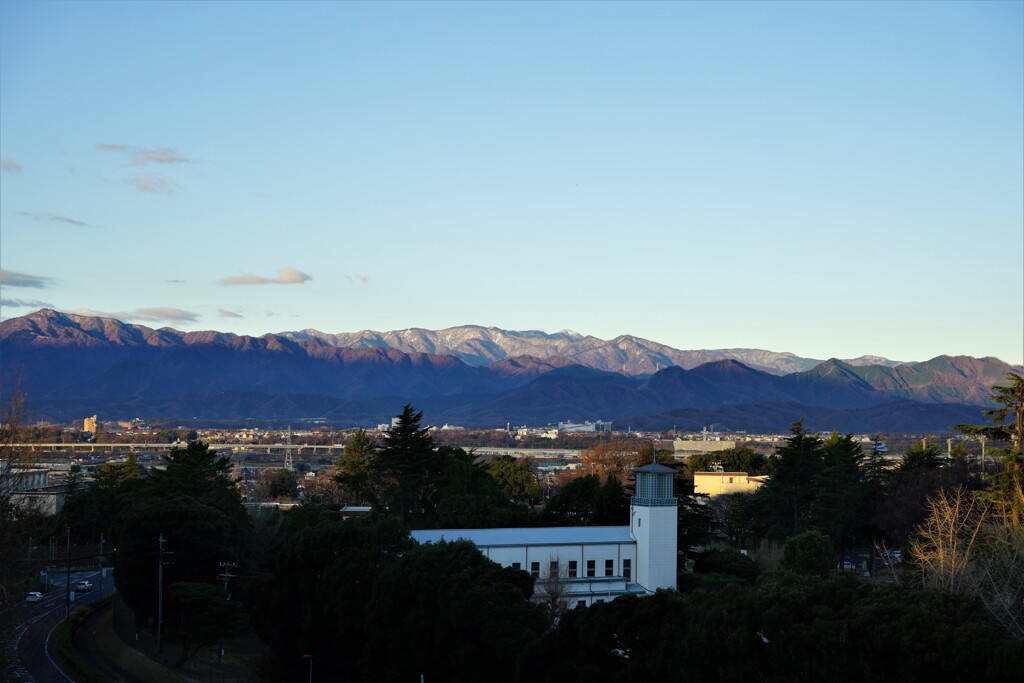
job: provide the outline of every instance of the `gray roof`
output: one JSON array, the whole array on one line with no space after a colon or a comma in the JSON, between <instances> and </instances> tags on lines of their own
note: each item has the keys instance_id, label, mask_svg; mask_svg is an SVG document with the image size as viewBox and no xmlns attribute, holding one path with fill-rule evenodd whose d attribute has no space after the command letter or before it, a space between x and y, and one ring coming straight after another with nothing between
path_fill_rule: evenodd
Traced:
<instances>
[{"instance_id":1,"label":"gray roof","mask_svg":"<svg viewBox=\"0 0 1024 683\"><path fill-rule=\"evenodd\" d=\"M634 473L640 472L641 473L669 473L674 474L675 470L669 467L654 463L632 469Z\"/></svg>"},{"instance_id":2,"label":"gray roof","mask_svg":"<svg viewBox=\"0 0 1024 683\"><path fill-rule=\"evenodd\" d=\"M539 545L566 545L632 543L629 526L581 527L517 528L415 530L411 532L412 538L420 543L436 543L442 541L469 540L479 547Z\"/></svg>"}]
</instances>

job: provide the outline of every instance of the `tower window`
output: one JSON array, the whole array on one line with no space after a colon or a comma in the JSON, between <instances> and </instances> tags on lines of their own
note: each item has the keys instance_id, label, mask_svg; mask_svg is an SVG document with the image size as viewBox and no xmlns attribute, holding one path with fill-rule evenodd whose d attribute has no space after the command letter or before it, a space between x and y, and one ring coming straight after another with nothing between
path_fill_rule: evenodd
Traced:
<instances>
[{"instance_id":1,"label":"tower window","mask_svg":"<svg viewBox=\"0 0 1024 683\"><path fill-rule=\"evenodd\" d=\"M631 559L623 559L623 576L627 581L631 580Z\"/></svg>"},{"instance_id":2,"label":"tower window","mask_svg":"<svg viewBox=\"0 0 1024 683\"><path fill-rule=\"evenodd\" d=\"M531 576L535 578L539 578L540 574L540 562L531 562L530 572Z\"/></svg>"},{"instance_id":3,"label":"tower window","mask_svg":"<svg viewBox=\"0 0 1024 683\"><path fill-rule=\"evenodd\" d=\"M570 559L568 567L568 578L577 578L577 561Z\"/></svg>"},{"instance_id":4,"label":"tower window","mask_svg":"<svg viewBox=\"0 0 1024 683\"><path fill-rule=\"evenodd\" d=\"M605 576L613 576L614 570L614 560L609 559L605 561Z\"/></svg>"},{"instance_id":5,"label":"tower window","mask_svg":"<svg viewBox=\"0 0 1024 683\"><path fill-rule=\"evenodd\" d=\"M595 560L587 560L587 577L596 577L596 567Z\"/></svg>"}]
</instances>

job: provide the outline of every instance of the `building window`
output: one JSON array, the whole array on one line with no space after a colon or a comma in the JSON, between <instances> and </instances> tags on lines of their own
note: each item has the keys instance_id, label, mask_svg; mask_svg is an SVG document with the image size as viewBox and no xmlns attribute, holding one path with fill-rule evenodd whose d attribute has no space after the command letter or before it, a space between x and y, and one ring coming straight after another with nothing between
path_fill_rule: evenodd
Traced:
<instances>
[{"instance_id":1,"label":"building window","mask_svg":"<svg viewBox=\"0 0 1024 683\"><path fill-rule=\"evenodd\" d=\"M539 578L540 574L540 562L531 562L530 568L530 572L531 576L535 578Z\"/></svg>"},{"instance_id":2,"label":"building window","mask_svg":"<svg viewBox=\"0 0 1024 683\"><path fill-rule=\"evenodd\" d=\"M517 570L521 570L521 563L517 562L513 562L511 566L512 569Z\"/></svg>"},{"instance_id":3,"label":"building window","mask_svg":"<svg viewBox=\"0 0 1024 683\"><path fill-rule=\"evenodd\" d=\"M637 521L637 525L638 527L642 526L642 518L640 518L638 517Z\"/></svg>"},{"instance_id":4,"label":"building window","mask_svg":"<svg viewBox=\"0 0 1024 683\"><path fill-rule=\"evenodd\" d=\"M559 562L556 560L551 560L549 568L549 576L553 577L557 577L559 574Z\"/></svg>"},{"instance_id":5,"label":"building window","mask_svg":"<svg viewBox=\"0 0 1024 683\"><path fill-rule=\"evenodd\" d=\"M587 577L596 577L596 567L595 560L587 560Z\"/></svg>"},{"instance_id":6,"label":"building window","mask_svg":"<svg viewBox=\"0 0 1024 683\"><path fill-rule=\"evenodd\" d=\"M604 599L595 599L595 604L602 603L606 602L605 601Z\"/></svg>"},{"instance_id":7,"label":"building window","mask_svg":"<svg viewBox=\"0 0 1024 683\"><path fill-rule=\"evenodd\" d=\"M623 559L623 576L627 581L631 580L631 559Z\"/></svg>"},{"instance_id":8,"label":"building window","mask_svg":"<svg viewBox=\"0 0 1024 683\"><path fill-rule=\"evenodd\" d=\"M605 560L605 577L613 576L614 572L614 560L610 559Z\"/></svg>"},{"instance_id":9,"label":"building window","mask_svg":"<svg viewBox=\"0 0 1024 683\"><path fill-rule=\"evenodd\" d=\"M568 578L577 578L577 561L571 559L568 566Z\"/></svg>"}]
</instances>

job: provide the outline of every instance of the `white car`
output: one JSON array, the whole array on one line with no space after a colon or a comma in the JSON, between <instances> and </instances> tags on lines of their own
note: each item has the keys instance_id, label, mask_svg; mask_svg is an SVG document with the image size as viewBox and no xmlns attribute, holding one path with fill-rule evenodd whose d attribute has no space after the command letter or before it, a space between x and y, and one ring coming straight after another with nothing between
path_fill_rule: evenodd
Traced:
<instances>
[{"instance_id":1,"label":"white car","mask_svg":"<svg viewBox=\"0 0 1024 683\"><path fill-rule=\"evenodd\" d=\"M84 592L91 591L93 588L93 584L89 581L83 580L75 583L74 588L75 591Z\"/></svg>"},{"instance_id":2,"label":"white car","mask_svg":"<svg viewBox=\"0 0 1024 683\"><path fill-rule=\"evenodd\" d=\"M43 601L43 593L36 591L32 591L27 594L26 599L26 603L37 603Z\"/></svg>"}]
</instances>

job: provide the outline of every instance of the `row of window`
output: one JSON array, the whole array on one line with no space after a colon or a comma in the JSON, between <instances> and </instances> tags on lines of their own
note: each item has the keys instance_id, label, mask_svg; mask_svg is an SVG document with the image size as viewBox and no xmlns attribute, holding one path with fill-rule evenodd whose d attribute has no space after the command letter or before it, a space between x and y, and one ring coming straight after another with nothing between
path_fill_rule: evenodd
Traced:
<instances>
[{"instance_id":1,"label":"row of window","mask_svg":"<svg viewBox=\"0 0 1024 683\"><path fill-rule=\"evenodd\" d=\"M566 578L578 578L578 564L576 560L569 560L566 574ZM604 572L603 576L608 577L615 576L615 561L607 558L604 562ZM597 577L597 569L596 560L586 560L586 577ZM622 576L627 580L631 580L631 559L622 559ZM551 560L549 566L549 576L556 576L560 574L559 560ZM540 578L540 562L530 562L530 574L535 578ZM520 563L514 562L511 567L518 570L522 568Z\"/></svg>"}]
</instances>

